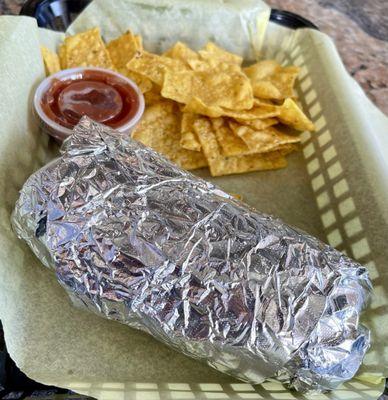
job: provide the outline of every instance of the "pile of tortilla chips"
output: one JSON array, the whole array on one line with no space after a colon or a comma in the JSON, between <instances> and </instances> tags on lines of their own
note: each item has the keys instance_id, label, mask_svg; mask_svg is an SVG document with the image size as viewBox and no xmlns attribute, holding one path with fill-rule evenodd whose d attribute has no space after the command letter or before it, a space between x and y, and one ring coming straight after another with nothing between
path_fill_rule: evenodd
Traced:
<instances>
[{"instance_id":1,"label":"pile of tortilla chips","mask_svg":"<svg viewBox=\"0 0 388 400\"><path fill-rule=\"evenodd\" d=\"M144 94L146 105L144 116L132 135L136 139L151 147L182 167L189 170L208 166L213 176L286 167L286 155L295 150L299 141L298 131L314 130L314 125L295 102L294 86L299 70L296 66L283 67L273 60L261 61L248 67L242 67L242 58L217 47L213 42L196 52L179 41L161 56L144 51L141 37L128 32L105 45L97 28L66 38L59 50L58 55L43 47L42 53L48 75L66 67L93 66L115 70L135 81Z\"/></svg>"}]
</instances>

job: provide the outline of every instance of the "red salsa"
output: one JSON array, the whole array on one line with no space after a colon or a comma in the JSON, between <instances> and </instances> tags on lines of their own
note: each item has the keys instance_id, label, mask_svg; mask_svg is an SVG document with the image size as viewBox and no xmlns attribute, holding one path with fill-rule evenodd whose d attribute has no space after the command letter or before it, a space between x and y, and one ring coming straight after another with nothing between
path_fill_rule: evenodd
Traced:
<instances>
[{"instance_id":1,"label":"red salsa","mask_svg":"<svg viewBox=\"0 0 388 400\"><path fill-rule=\"evenodd\" d=\"M88 70L84 70L78 78L64 80L54 79L51 86L43 95L41 99L41 107L48 118L61 125L67 128L72 128L77 124L81 117L85 115L98 122L103 123L113 128L117 128L125 124L133 118L139 109L139 98L134 88L128 83L113 75L102 71Z\"/></svg>"}]
</instances>

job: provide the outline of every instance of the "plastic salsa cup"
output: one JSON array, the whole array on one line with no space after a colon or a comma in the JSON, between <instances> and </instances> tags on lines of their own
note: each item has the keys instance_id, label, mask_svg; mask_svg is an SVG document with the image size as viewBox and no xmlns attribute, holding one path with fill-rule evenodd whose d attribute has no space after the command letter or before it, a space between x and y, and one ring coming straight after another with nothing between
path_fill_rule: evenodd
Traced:
<instances>
[{"instance_id":1,"label":"plastic salsa cup","mask_svg":"<svg viewBox=\"0 0 388 400\"><path fill-rule=\"evenodd\" d=\"M34 110L43 130L48 134L61 142L72 134L72 129L78 122L82 116L86 115L95 121L111 127L122 133L129 135L140 119L144 111L144 99L140 90L133 81L120 74L110 70L90 67L63 70L48 77L42 81L35 92L34 101Z\"/></svg>"}]
</instances>

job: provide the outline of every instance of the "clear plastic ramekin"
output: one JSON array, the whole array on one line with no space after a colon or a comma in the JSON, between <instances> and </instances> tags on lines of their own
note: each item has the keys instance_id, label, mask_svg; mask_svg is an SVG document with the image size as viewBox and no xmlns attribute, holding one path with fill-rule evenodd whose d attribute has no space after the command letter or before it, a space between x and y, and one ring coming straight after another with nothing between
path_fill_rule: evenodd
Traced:
<instances>
[{"instance_id":1,"label":"clear plastic ramekin","mask_svg":"<svg viewBox=\"0 0 388 400\"><path fill-rule=\"evenodd\" d=\"M33 101L34 112L40 124L42 131L56 139L57 141L61 142L72 134L72 129L61 125L49 117L44 111L42 107L42 98L52 85L54 81L76 80L81 78L86 71L95 71L100 73L107 74L123 82L123 84L129 84L134 90L138 97L138 109L135 115L121 126L115 127L115 130L121 133L130 135L142 116L145 106L143 94L137 85L130 79L114 71L93 67L80 67L60 71L46 78L41 82L36 90Z\"/></svg>"}]
</instances>

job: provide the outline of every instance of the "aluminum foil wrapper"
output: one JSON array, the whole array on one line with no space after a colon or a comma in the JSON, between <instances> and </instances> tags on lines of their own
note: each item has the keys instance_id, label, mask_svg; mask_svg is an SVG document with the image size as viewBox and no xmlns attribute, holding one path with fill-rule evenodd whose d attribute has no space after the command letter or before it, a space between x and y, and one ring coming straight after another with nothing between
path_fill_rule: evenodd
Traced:
<instances>
[{"instance_id":1,"label":"aluminum foil wrapper","mask_svg":"<svg viewBox=\"0 0 388 400\"><path fill-rule=\"evenodd\" d=\"M13 215L13 226L19 237L24 239L43 263L55 272L58 280L76 302L101 315L147 332L164 343L219 370L250 383L259 383L269 377L275 377L301 391L332 389L355 374L369 345L369 331L359 323L360 312L365 305L371 288L366 269L329 246L271 216L263 214L232 198L214 185L180 169L152 150L108 128L84 118L62 147L61 156L31 176L24 186Z\"/></svg>"}]
</instances>

